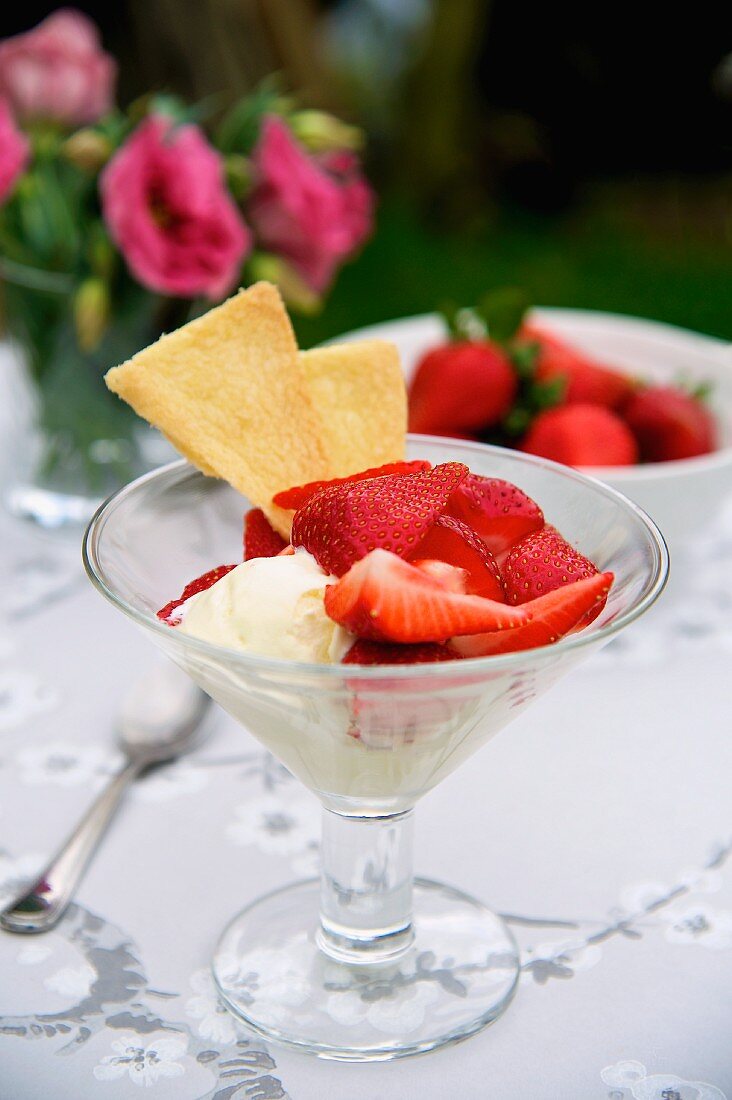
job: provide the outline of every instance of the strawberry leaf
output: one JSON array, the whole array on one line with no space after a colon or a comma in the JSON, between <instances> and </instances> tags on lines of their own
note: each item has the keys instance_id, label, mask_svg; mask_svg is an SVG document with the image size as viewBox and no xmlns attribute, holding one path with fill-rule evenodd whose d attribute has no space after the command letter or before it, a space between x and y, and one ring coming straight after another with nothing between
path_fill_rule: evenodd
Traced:
<instances>
[{"instance_id":1,"label":"strawberry leaf","mask_svg":"<svg viewBox=\"0 0 732 1100\"><path fill-rule=\"evenodd\" d=\"M529 381L533 379L536 373L540 348L538 341L525 344L512 346L509 350L509 357L521 381Z\"/></svg>"},{"instance_id":2,"label":"strawberry leaf","mask_svg":"<svg viewBox=\"0 0 732 1100\"><path fill-rule=\"evenodd\" d=\"M534 382L530 388L529 397L532 406L535 411L543 411L561 404L565 396L567 388L567 377L559 376L553 379L542 382Z\"/></svg>"},{"instance_id":3,"label":"strawberry leaf","mask_svg":"<svg viewBox=\"0 0 732 1100\"><path fill-rule=\"evenodd\" d=\"M522 435L528 428L532 419L532 412L527 408L520 405L515 405L504 419L502 423L502 427L506 434L513 437Z\"/></svg>"},{"instance_id":4,"label":"strawberry leaf","mask_svg":"<svg viewBox=\"0 0 732 1100\"><path fill-rule=\"evenodd\" d=\"M497 343L504 344L513 338L519 330L530 304L528 297L524 291L517 288L502 288L489 292L481 297L475 309L478 316L486 323L489 338Z\"/></svg>"}]
</instances>

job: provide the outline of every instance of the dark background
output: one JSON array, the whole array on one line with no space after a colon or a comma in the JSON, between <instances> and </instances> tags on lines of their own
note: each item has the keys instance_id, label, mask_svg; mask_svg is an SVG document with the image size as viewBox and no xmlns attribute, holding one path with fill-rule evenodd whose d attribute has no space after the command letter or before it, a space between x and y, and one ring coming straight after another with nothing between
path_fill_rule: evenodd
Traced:
<instances>
[{"instance_id":1,"label":"dark background","mask_svg":"<svg viewBox=\"0 0 732 1100\"><path fill-rule=\"evenodd\" d=\"M387 7L373 0L320 3L296 0L129 0L118 5L79 3L101 26L105 45L121 60L120 99L125 102L155 87L223 104L276 68L306 102L330 107L367 126L370 134L369 172L380 194L377 234L359 258L344 271L322 314L298 322L301 338L308 343L360 324L430 309L447 297L468 304L491 285L524 285L541 304L583 306L649 316L732 338L732 40L726 6L708 1L678 7L620 1L612 5L522 3L517 0L393 0ZM30 2L3 14L1 36L30 28L57 5ZM389 8L398 15L394 22L382 14Z\"/></svg>"}]
</instances>

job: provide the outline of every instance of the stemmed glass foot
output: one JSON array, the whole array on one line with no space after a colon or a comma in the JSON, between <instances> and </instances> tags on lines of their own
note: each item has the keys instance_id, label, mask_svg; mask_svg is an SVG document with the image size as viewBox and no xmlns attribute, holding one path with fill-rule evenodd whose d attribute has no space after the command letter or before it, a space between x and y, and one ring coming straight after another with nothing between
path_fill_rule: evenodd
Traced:
<instances>
[{"instance_id":1,"label":"stemmed glass foot","mask_svg":"<svg viewBox=\"0 0 732 1100\"><path fill-rule=\"evenodd\" d=\"M324 950L320 930L321 892L319 880L305 881L274 892L250 905L229 924L217 946L213 963L214 980L224 1003L246 1025L268 1039L327 1058L353 1061L386 1060L429 1050L464 1039L499 1018L512 999L519 975L518 948L505 923L476 899L443 884L417 878L413 891L413 920L409 937L398 957L386 962L349 963L337 960Z\"/></svg>"}]
</instances>

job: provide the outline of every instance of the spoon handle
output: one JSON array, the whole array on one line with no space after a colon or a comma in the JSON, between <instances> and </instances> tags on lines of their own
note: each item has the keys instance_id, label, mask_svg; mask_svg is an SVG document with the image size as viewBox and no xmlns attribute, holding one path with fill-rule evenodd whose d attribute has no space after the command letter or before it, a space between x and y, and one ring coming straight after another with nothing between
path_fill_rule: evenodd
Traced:
<instances>
[{"instance_id":1,"label":"spoon handle","mask_svg":"<svg viewBox=\"0 0 732 1100\"><path fill-rule=\"evenodd\" d=\"M144 768L144 762L128 759L99 795L62 848L44 869L34 884L0 914L0 926L9 931L27 933L43 932L53 927L66 909L98 844L112 819L128 786Z\"/></svg>"}]
</instances>

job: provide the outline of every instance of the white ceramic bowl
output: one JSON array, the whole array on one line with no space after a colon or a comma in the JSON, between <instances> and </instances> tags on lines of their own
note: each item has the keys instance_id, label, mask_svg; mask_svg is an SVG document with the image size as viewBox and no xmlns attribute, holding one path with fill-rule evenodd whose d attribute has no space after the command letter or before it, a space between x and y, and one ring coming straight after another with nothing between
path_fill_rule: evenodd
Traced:
<instances>
[{"instance_id":1,"label":"white ceramic bowl","mask_svg":"<svg viewBox=\"0 0 732 1100\"><path fill-rule=\"evenodd\" d=\"M658 524L672 547L681 547L717 513L720 499L732 491L732 345L703 335L658 322L603 312L547 308L534 311L533 318L580 348L592 353L599 361L658 382L674 382L682 377L694 383L708 381L714 386L710 402L718 421L720 448L710 455L684 460L627 467L594 468L585 470L624 493L645 509ZM444 326L437 315L422 315L372 326L348 334L345 339L381 338L392 341L399 348L407 380L423 352L444 339Z\"/></svg>"}]
</instances>

